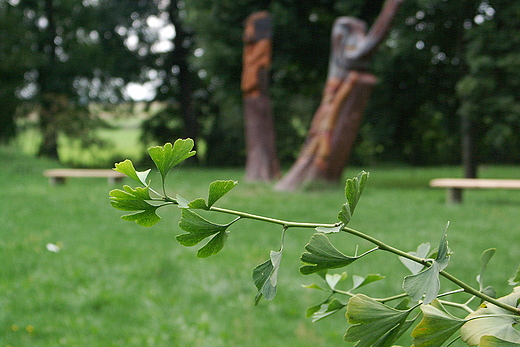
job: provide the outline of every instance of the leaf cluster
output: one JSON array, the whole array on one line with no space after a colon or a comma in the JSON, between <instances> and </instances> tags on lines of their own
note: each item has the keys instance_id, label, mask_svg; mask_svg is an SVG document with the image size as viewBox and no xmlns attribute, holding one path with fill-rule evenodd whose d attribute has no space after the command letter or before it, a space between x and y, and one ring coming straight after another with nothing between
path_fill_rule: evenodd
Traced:
<instances>
[{"instance_id":1,"label":"leaf cluster","mask_svg":"<svg viewBox=\"0 0 520 347\"><path fill-rule=\"evenodd\" d=\"M141 186L133 188L125 184L122 190L116 189L110 192L111 205L115 208L133 213L122 216L124 220L133 221L143 226L152 226L160 220L157 210L164 206L175 205L181 209L178 227L184 232L175 237L182 246L191 247L208 240L197 252L197 257L204 258L217 254L223 249L230 233L230 227L243 218L280 225L282 229L280 249L270 251L268 259L253 269L252 278L257 291L254 300L255 306L263 298L271 301L276 295L286 233L291 228L308 228L315 229L300 258L301 262L300 273L304 275L318 274L325 284L307 284L306 288L328 292L328 297L307 309L307 316L318 321L344 310L349 325L344 336L345 341L354 342L357 347L379 346L391 346L407 331L412 328L411 336L415 347L436 347L445 345L456 332L460 332L459 338L470 346L520 346L520 333L517 329L520 319L520 269L509 281L511 285L516 286L511 294L495 300L494 288L485 286L485 272L491 259L495 253L495 249L488 249L482 253L480 273L476 277L478 288L474 288L446 272L451 253L447 241L447 225L443 232L437 249L432 251L427 243L420 244L416 250L408 253L392 247L370 236L348 227L368 178L368 173L362 172L357 176L345 182L345 202L341 207L335 224L326 224L290 222L217 207L215 203L235 187L237 182L229 180L214 181L209 185L207 198L186 199L177 194L174 198L167 194L165 182L169 171L184 160L194 155L192 139L185 139L150 148L149 153L160 175L162 191L154 190L148 177L150 170L137 171L129 159L115 165L115 170L124 173ZM395 254L412 273L403 279L403 292L386 298L373 298L357 291L368 284L384 279L383 275L373 274L363 276L353 275L350 289L344 290L347 273L333 274L328 270L343 268L376 251L386 251ZM361 254L347 255L333 245L329 236L336 236L344 231L373 243L376 247ZM195 211L200 210L204 213L223 213L235 216L230 222L223 224L212 222ZM460 289L441 294L441 276L456 284ZM445 300L445 297L463 291L471 297L464 303ZM452 307L466 312L465 316L459 317L446 308ZM472 308L470 304L475 297L481 300L479 308ZM387 304L395 300L400 300L393 306Z\"/></svg>"}]
</instances>

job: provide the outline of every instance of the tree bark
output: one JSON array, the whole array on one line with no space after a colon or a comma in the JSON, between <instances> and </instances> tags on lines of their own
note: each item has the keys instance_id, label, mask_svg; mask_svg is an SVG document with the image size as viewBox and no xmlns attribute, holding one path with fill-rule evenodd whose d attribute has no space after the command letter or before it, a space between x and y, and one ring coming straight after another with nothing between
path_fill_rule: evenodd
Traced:
<instances>
[{"instance_id":1,"label":"tree bark","mask_svg":"<svg viewBox=\"0 0 520 347\"><path fill-rule=\"evenodd\" d=\"M179 67L178 79L180 87L179 101L182 120L184 124L184 136L189 137L195 140L199 137L200 127L193 99L194 86L193 75L189 68L188 58L190 54L190 49L192 38L192 33L185 28L180 17L178 5L178 0L170 1L169 10L170 21L174 26L177 32L173 41L175 49L173 53L175 57L171 63ZM197 158L193 156L193 161Z\"/></svg>"},{"instance_id":2,"label":"tree bark","mask_svg":"<svg viewBox=\"0 0 520 347\"><path fill-rule=\"evenodd\" d=\"M245 180L250 181L270 181L279 177L280 167L276 149L276 140L271 102L268 92L269 84L269 72L271 63L272 41L272 20L267 10L251 14L246 21L243 38L244 46L243 67L241 88L243 95L243 103L245 122L246 160Z\"/></svg>"},{"instance_id":3,"label":"tree bark","mask_svg":"<svg viewBox=\"0 0 520 347\"><path fill-rule=\"evenodd\" d=\"M45 37L42 46L42 51L44 52L46 61L39 71L39 81L41 92L41 107L39 115L40 121L40 128L42 135L42 140L38 152L38 156L48 157L54 159L59 159L58 152L58 113L63 106L58 95L55 85L55 80L57 77L55 63L56 65L56 45L55 41L56 33L56 24L54 18L54 5L53 0L45 0L44 5L44 12L48 21L48 25L45 32Z\"/></svg>"},{"instance_id":4,"label":"tree bark","mask_svg":"<svg viewBox=\"0 0 520 347\"><path fill-rule=\"evenodd\" d=\"M376 81L376 77L367 71L370 58L386 35L389 30L392 21L402 0L387 0L382 10L367 35L366 22L350 17L339 17L333 25L331 55L329 63L329 71L320 106L315 114L305 143L298 158L287 174L276 184L275 189L291 191L297 189L303 185L313 181L339 182L343 171L349 160L359 129L362 120L362 116Z\"/></svg>"}]
</instances>

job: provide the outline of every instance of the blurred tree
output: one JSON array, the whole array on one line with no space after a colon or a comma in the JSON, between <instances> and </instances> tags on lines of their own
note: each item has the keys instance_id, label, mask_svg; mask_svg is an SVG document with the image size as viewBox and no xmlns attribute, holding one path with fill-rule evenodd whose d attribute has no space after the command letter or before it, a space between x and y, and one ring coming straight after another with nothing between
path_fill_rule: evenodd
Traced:
<instances>
[{"instance_id":1,"label":"blurred tree","mask_svg":"<svg viewBox=\"0 0 520 347\"><path fill-rule=\"evenodd\" d=\"M247 18L244 30L243 39L244 43L243 66L241 82L241 87L243 95L243 103L245 126L245 134L247 157L245 172L246 181L271 181L278 178L280 171L280 167L276 149L276 137L269 90L269 78L272 55L272 19L268 11L260 11L252 14Z\"/></svg>"},{"instance_id":2,"label":"blurred tree","mask_svg":"<svg viewBox=\"0 0 520 347\"><path fill-rule=\"evenodd\" d=\"M496 0L479 4L471 28L466 34L467 45L465 57L468 67L467 74L457 82L457 92L461 102L458 112L462 119L463 133L463 159L466 177L477 177L478 162L500 159L504 161L520 162L520 36L518 30L520 26L520 3L507 1Z\"/></svg>"},{"instance_id":3,"label":"blurred tree","mask_svg":"<svg viewBox=\"0 0 520 347\"><path fill-rule=\"evenodd\" d=\"M0 143L6 143L15 136L16 128L14 120L16 109L20 102L20 91L24 83L24 74L33 67L38 65L40 56L31 49L31 36L27 34L28 28L22 9L18 7L12 6L4 0L0 0L0 106Z\"/></svg>"},{"instance_id":4,"label":"blurred tree","mask_svg":"<svg viewBox=\"0 0 520 347\"><path fill-rule=\"evenodd\" d=\"M465 177L477 176L477 162L509 162L518 161L518 137L517 132L519 91L516 82L520 72L514 63L520 49L517 43L518 24L517 20L518 6L515 2L470 0L460 1L405 1L382 54L376 56L375 69L381 77L381 82L374 92L358 148L360 156L379 158L383 160L403 160L416 165L449 163L454 164L463 162Z\"/></svg>"},{"instance_id":5,"label":"blurred tree","mask_svg":"<svg viewBox=\"0 0 520 347\"><path fill-rule=\"evenodd\" d=\"M356 140L365 108L377 79L374 75L367 71L370 63L370 59L382 41L386 36L400 4L402 0L387 0L375 22L368 32L364 21L351 17L341 17L336 20L332 32L332 40L333 44L330 55L329 71L320 106L315 114L304 146L297 160L289 171L275 187L279 190L295 190L305 183L316 181L339 182L342 177L343 170L349 160L353 146Z\"/></svg>"}]
</instances>

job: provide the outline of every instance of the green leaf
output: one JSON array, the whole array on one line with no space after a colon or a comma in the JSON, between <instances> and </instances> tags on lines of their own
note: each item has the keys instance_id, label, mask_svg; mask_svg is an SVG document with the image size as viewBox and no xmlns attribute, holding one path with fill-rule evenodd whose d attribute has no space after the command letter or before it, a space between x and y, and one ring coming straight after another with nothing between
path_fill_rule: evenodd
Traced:
<instances>
[{"instance_id":1,"label":"green leaf","mask_svg":"<svg viewBox=\"0 0 520 347\"><path fill-rule=\"evenodd\" d=\"M489 262L493 256L495 254L496 250L495 248L491 248L486 250L482 253L481 260L481 266L480 273L477 277L477 281L479 284L480 290L481 292L484 288L483 276Z\"/></svg>"},{"instance_id":2,"label":"green leaf","mask_svg":"<svg viewBox=\"0 0 520 347\"><path fill-rule=\"evenodd\" d=\"M181 216L179 223L179 227L188 233L177 235L176 237L177 241L184 246L190 247L195 245L210 236L215 235L210 241L197 252L197 256L203 258L210 256L219 252L223 247L227 238L227 232L226 230L230 224L222 225L211 222L205 219L196 213L188 209L182 209Z\"/></svg>"},{"instance_id":3,"label":"green leaf","mask_svg":"<svg viewBox=\"0 0 520 347\"><path fill-rule=\"evenodd\" d=\"M194 200L190 202L189 201L188 208L195 209L201 209L208 210L209 208L206 203L206 201L202 198L198 198Z\"/></svg>"},{"instance_id":4,"label":"green leaf","mask_svg":"<svg viewBox=\"0 0 520 347\"><path fill-rule=\"evenodd\" d=\"M173 145L171 143L167 143L163 146L158 146L150 147L148 150L150 156L154 162L162 176L163 180L171 169L178 164L188 158L196 154L196 152L192 150L194 146L193 140L188 138L189 139L179 139L175 141Z\"/></svg>"},{"instance_id":5,"label":"green leaf","mask_svg":"<svg viewBox=\"0 0 520 347\"><path fill-rule=\"evenodd\" d=\"M346 316L349 323L353 325L348 328L344 338L346 342L357 342L355 347L385 346L391 346L396 339L412 324L406 320L411 310L397 310L387 306L363 294L357 294L350 299L347 308Z\"/></svg>"},{"instance_id":6,"label":"green leaf","mask_svg":"<svg viewBox=\"0 0 520 347\"><path fill-rule=\"evenodd\" d=\"M324 291L326 290L315 283L313 283L309 285L302 285L303 288L311 289L315 289Z\"/></svg>"},{"instance_id":7,"label":"green leaf","mask_svg":"<svg viewBox=\"0 0 520 347\"><path fill-rule=\"evenodd\" d=\"M400 261L413 273L411 274L416 274L420 272L424 267L425 266L421 264L404 257L399 257ZM424 243L418 246L416 251L408 252L408 254L415 256L422 259L426 259L430 250L430 244L428 243Z\"/></svg>"},{"instance_id":8,"label":"green leaf","mask_svg":"<svg viewBox=\"0 0 520 347\"><path fill-rule=\"evenodd\" d=\"M177 194L176 196L176 200L179 208L189 208L189 200L188 200Z\"/></svg>"},{"instance_id":9,"label":"green leaf","mask_svg":"<svg viewBox=\"0 0 520 347\"><path fill-rule=\"evenodd\" d=\"M187 206L192 209L200 209L209 210L214 203L232 189L237 183L237 181L227 180L218 180L212 182L209 187L208 202L202 198L198 198L192 201Z\"/></svg>"},{"instance_id":10,"label":"green leaf","mask_svg":"<svg viewBox=\"0 0 520 347\"><path fill-rule=\"evenodd\" d=\"M347 305L340 302L340 301L336 299L331 299L333 300L328 300L322 304L318 305L318 310L317 310L311 315L312 317L312 322L316 322L330 316L331 315L337 312L342 309ZM307 315L309 312L308 310Z\"/></svg>"},{"instance_id":11,"label":"green leaf","mask_svg":"<svg viewBox=\"0 0 520 347\"><path fill-rule=\"evenodd\" d=\"M346 266L370 252L369 251L359 256L351 257L345 255L335 248L324 234L320 233L315 233L311 238L309 242L304 248L309 252L304 252L301 256L301 261L310 265L304 265L300 267L300 273L307 275L326 269L339 268Z\"/></svg>"},{"instance_id":12,"label":"green leaf","mask_svg":"<svg viewBox=\"0 0 520 347\"><path fill-rule=\"evenodd\" d=\"M467 322L461 327L461 334L462 340L471 346L475 346L479 344L483 336L493 336L499 339L507 341L514 344L520 344L520 331L514 328L520 323L520 317L514 316L508 311L493 304L488 303L484 303L475 311L466 317ZM512 293L497 300L501 302L516 307L520 299L520 287L516 287Z\"/></svg>"},{"instance_id":13,"label":"green leaf","mask_svg":"<svg viewBox=\"0 0 520 347\"><path fill-rule=\"evenodd\" d=\"M345 193L346 201L338 215L338 219L345 225L349 223L356 207L359 199L364 189L364 187L368 178L369 174L365 171L361 171L358 176L351 179L346 179L345 189Z\"/></svg>"},{"instance_id":14,"label":"green leaf","mask_svg":"<svg viewBox=\"0 0 520 347\"><path fill-rule=\"evenodd\" d=\"M509 279L509 285L516 285L520 284L520 265L517 271L516 276L513 278Z\"/></svg>"},{"instance_id":15,"label":"green leaf","mask_svg":"<svg viewBox=\"0 0 520 347\"><path fill-rule=\"evenodd\" d=\"M227 231L221 231L211 238L211 240L197 252L197 257L201 258L205 258L215 254L222 250L224 246L227 239L228 233Z\"/></svg>"},{"instance_id":16,"label":"green leaf","mask_svg":"<svg viewBox=\"0 0 520 347\"><path fill-rule=\"evenodd\" d=\"M479 347L511 347L520 346L520 343L515 343L508 341L500 339L494 336L483 336L480 340Z\"/></svg>"},{"instance_id":17,"label":"green leaf","mask_svg":"<svg viewBox=\"0 0 520 347\"><path fill-rule=\"evenodd\" d=\"M140 172L136 171L131 160L127 159L125 161L118 163L115 164L115 166L114 170L120 172L137 181L137 182L146 186L147 185L146 180L146 179L148 175L151 170L150 169L145 171Z\"/></svg>"},{"instance_id":18,"label":"green leaf","mask_svg":"<svg viewBox=\"0 0 520 347\"><path fill-rule=\"evenodd\" d=\"M417 274L406 276L403 283L403 288L413 301L418 301L422 299L424 304L429 304L437 297L440 287L439 273L447 266L449 259L449 253L448 244L446 240L446 233L448 225L447 225L442 236L436 259L432 261L431 265L428 268Z\"/></svg>"},{"instance_id":19,"label":"green leaf","mask_svg":"<svg viewBox=\"0 0 520 347\"><path fill-rule=\"evenodd\" d=\"M276 294L277 276L282 256L282 249L278 252L272 251L270 253L270 259L259 265L253 270L253 281L258 290L258 292L255 298L255 305L257 305L260 300L262 296L268 301L272 300Z\"/></svg>"},{"instance_id":20,"label":"green leaf","mask_svg":"<svg viewBox=\"0 0 520 347\"><path fill-rule=\"evenodd\" d=\"M228 180L218 180L211 183L209 187L208 204L208 208L212 208L213 204L237 185L238 181Z\"/></svg>"},{"instance_id":21,"label":"green leaf","mask_svg":"<svg viewBox=\"0 0 520 347\"><path fill-rule=\"evenodd\" d=\"M414 347L436 347L440 346L452 336L466 321L455 317L450 314L439 304L439 308L429 305L421 305L421 309L423 313L423 317L420 323L416 326L412 332Z\"/></svg>"},{"instance_id":22,"label":"green leaf","mask_svg":"<svg viewBox=\"0 0 520 347\"><path fill-rule=\"evenodd\" d=\"M378 274L370 274L365 277L354 275L353 278L353 286L351 290L357 289L361 287L380 280L384 279L385 277Z\"/></svg>"},{"instance_id":23,"label":"green leaf","mask_svg":"<svg viewBox=\"0 0 520 347\"><path fill-rule=\"evenodd\" d=\"M315 230L318 232L326 234L331 233L338 233L343 228L344 224L342 223L340 223L340 224L334 227L317 227Z\"/></svg>"},{"instance_id":24,"label":"green leaf","mask_svg":"<svg viewBox=\"0 0 520 347\"><path fill-rule=\"evenodd\" d=\"M334 290L337 284L347 278L347 274L348 273L344 272L341 274L326 274L325 280L328 285L330 288L330 289Z\"/></svg>"},{"instance_id":25,"label":"green leaf","mask_svg":"<svg viewBox=\"0 0 520 347\"><path fill-rule=\"evenodd\" d=\"M132 189L129 185L124 185L123 190L117 189L113 190L109 193L110 195L111 204L114 208L125 211L139 211L132 214L122 216L121 219L128 221L134 221L140 225L145 227L149 227L157 223L161 218L156 214L156 210L162 205L155 206L150 204L145 200L152 200L150 196L148 187L143 188L139 187Z\"/></svg>"}]
</instances>

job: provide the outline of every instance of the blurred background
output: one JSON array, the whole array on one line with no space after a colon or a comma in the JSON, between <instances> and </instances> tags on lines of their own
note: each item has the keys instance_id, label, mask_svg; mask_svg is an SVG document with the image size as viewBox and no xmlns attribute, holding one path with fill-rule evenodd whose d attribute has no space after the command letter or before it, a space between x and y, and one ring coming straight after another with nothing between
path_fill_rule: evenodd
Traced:
<instances>
[{"instance_id":1,"label":"blurred background","mask_svg":"<svg viewBox=\"0 0 520 347\"><path fill-rule=\"evenodd\" d=\"M339 16L353 16L372 24L383 4L382 0L265 1L171 0L0 0L0 140L5 143L15 141L27 152L53 158L71 166L110 166L114 161L129 156L137 160L146 146L189 136L197 140L199 154L197 158L202 165L243 165L245 158L240 83L243 47L242 38L244 22L247 16L258 10L269 10L273 17L273 57L270 92L272 97L280 160L285 166L293 162L303 142L313 114L319 104L327 72L332 22ZM351 162L364 165L386 162L395 162L416 165L459 164L461 156L461 138L471 132L479 163L518 163L520 159L519 143L520 51L520 4L504 0L407 0L399 9L392 28L374 58L370 68L379 79L369 104Z\"/></svg>"}]
</instances>

